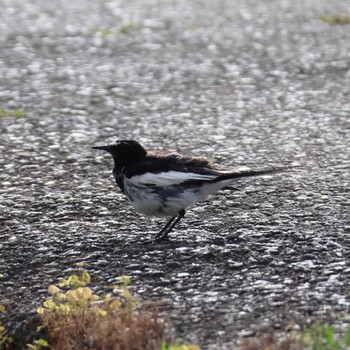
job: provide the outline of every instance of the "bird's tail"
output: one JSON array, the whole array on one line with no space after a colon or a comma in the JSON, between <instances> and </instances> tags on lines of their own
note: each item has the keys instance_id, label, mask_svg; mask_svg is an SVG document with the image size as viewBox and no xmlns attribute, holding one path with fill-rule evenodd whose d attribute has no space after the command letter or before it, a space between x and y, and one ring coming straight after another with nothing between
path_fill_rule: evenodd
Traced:
<instances>
[{"instance_id":1,"label":"bird's tail","mask_svg":"<svg viewBox=\"0 0 350 350\"><path fill-rule=\"evenodd\" d=\"M221 180L237 179L247 177L251 177L267 175L285 172L288 171L293 170L293 167L278 167L280 168L276 168L257 170L252 170L252 169L237 171L233 172L221 173L220 177L215 180L223 181Z\"/></svg>"},{"instance_id":2,"label":"bird's tail","mask_svg":"<svg viewBox=\"0 0 350 350\"><path fill-rule=\"evenodd\" d=\"M223 188L229 188L237 191L237 188L231 186L235 179L238 179L248 177L260 176L278 173L285 172L294 168L295 167L279 167L277 168L264 169L258 170L254 170L247 168L239 170L232 172L220 172L220 175L213 180L209 181L208 185L203 187L200 193L203 200L209 195Z\"/></svg>"}]
</instances>

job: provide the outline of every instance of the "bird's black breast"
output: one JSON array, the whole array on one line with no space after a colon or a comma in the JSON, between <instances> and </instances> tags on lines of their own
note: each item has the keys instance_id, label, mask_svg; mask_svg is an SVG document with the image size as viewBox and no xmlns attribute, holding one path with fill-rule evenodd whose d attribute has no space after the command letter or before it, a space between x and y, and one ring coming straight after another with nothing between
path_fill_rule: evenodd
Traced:
<instances>
[{"instance_id":1,"label":"bird's black breast","mask_svg":"<svg viewBox=\"0 0 350 350\"><path fill-rule=\"evenodd\" d=\"M119 169L116 168L116 166L113 170L113 174L115 178L117 184L123 193L125 194L124 177L124 173L123 175L124 169L125 168Z\"/></svg>"}]
</instances>

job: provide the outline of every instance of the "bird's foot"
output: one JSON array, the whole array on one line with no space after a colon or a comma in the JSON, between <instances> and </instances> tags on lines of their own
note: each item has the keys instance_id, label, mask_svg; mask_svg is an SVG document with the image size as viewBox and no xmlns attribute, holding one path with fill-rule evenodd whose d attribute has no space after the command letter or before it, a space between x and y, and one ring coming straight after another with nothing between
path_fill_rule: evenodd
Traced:
<instances>
[{"instance_id":1,"label":"bird's foot","mask_svg":"<svg viewBox=\"0 0 350 350\"><path fill-rule=\"evenodd\" d=\"M140 240L139 240L136 242L142 245L150 245L162 243L167 243L172 241L167 237L156 237L152 239L145 239L140 242Z\"/></svg>"},{"instance_id":2,"label":"bird's foot","mask_svg":"<svg viewBox=\"0 0 350 350\"><path fill-rule=\"evenodd\" d=\"M169 237L165 235L166 236L162 236L156 237L152 240L152 244L162 243L166 242L170 242L170 241Z\"/></svg>"}]
</instances>

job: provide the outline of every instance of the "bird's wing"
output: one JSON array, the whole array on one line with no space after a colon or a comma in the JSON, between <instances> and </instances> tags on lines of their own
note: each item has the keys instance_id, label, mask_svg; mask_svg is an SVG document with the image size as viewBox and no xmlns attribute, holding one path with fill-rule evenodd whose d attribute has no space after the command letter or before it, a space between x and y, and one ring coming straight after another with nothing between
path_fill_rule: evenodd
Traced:
<instances>
[{"instance_id":1,"label":"bird's wing","mask_svg":"<svg viewBox=\"0 0 350 350\"><path fill-rule=\"evenodd\" d=\"M192 181L213 181L219 176L215 175L207 175L189 172L171 171L157 173L147 172L143 174L132 176L127 180L131 182L135 185L142 186L142 185L159 187L170 186Z\"/></svg>"},{"instance_id":2,"label":"bird's wing","mask_svg":"<svg viewBox=\"0 0 350 350\"><path fill-rule=\"evenodd\" d=\"M141 175L145 173L154 173L158 175L161 174L168 178L188 178L188 180L202 180L206 178L198 178L197 175L212 176L208 179L214 179L220 174L212 168L210 163L206 160L201 158L192 158L182 157L176 154L169 154L167 155L149 155L143 159L136 162L131 162L125 166L123 172L126 177L130 178L136 175Z\"/></svg>"}]
</instances>

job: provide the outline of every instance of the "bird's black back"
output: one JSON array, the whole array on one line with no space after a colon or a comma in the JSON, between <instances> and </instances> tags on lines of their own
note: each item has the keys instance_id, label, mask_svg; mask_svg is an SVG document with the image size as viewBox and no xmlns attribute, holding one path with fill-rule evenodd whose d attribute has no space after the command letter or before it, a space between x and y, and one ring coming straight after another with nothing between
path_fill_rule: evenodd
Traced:
<instances>
[{"instance_id":1,"label":"bird's black back","mask_svg":"<svg viewBox=\"0 0 350 350\"><path fill-rule=\"evenodd\" d=\"M126 177L130 178L136 175L141 175L145 173L155 173L155 174L172 171L187 173L195 173L205 175L217 175L219 174L213 167L209 161L203 158L194 158L184 157L174 153L172 154L165 154L154 152L149 152L147 156L137 161L128 163L125 167L123 171Z\"/></svg>"}]
</instances>

